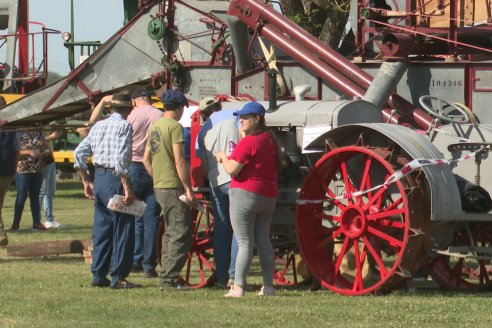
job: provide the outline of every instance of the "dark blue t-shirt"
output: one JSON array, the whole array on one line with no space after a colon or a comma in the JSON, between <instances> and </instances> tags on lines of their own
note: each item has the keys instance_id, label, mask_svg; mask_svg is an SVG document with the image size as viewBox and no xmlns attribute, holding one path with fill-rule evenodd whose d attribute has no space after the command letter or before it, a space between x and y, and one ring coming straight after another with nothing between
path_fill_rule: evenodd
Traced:
<instances>
[{"instance_id":1,"label":"dark blue t-shirt","mask_svg":"<svg viewBox=\"0 0 492 328\"><path fill-rule=\"evenodd\" d=\"M16 171L15 162L15 152L19 150L18 143L15 132L3 132L0 129L0 176L10 176L14 175Z\"/></svg>"}]
</instances>

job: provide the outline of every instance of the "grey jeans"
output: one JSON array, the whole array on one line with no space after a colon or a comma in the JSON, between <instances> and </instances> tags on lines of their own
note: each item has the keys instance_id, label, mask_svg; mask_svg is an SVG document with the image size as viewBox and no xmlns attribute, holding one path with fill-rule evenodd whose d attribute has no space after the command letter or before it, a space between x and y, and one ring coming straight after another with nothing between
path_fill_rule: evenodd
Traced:
<instances>
[{"instance_id":1,"label":"grey jeans","mask_svg":"<svg viewBox=\"0 0 492 328\"><path fill-rule=\"evenodd\" d=\"M231 224L238 243L238 253L236 261L236 272L234 284L239 286L244 287L246 282L246 277L249 271L251 265L253 254L253 248L255 244L258 250L263 279L263 283L265 287L273 287L273 281L275 261L274 251L270 239L270 228L272 217L276 202L276 198L265 197L239 188L234 188L229 191L230 201L230 214Z\"/></svg>"},{"instance_id":2,"label":"grey jeans","mask_svg":"<svg viewBox=\"0 0 492 328\"><path fill-rule=\"evenodd\" d=\"M178 275L186 262L188 253L190 249L192 241L192 223L189 208L177 198L185 192L179 189L154 189L155 197L161 208L161 213L164 219L164 233L162 237L161 264L162 270L159 275L161 284L172 284L178 282Z\"/></svg>"}]
</instances>

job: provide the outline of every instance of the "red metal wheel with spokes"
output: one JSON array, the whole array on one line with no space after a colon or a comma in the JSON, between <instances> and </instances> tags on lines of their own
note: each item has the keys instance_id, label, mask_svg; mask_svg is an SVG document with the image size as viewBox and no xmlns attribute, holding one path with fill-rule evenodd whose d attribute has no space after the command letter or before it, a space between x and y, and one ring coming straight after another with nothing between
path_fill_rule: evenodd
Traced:
<instances>
[{"instance_id":1,"label":"red metal wheel with spokes","mask_svg":"<svg viewBox=\"0 0 492 328\"><path fill-rule=\"evenodd\" d=\"M310 276L308 271L297 249L290 249L290 250L280 255L276 255L275 263L274 284L281 286L291 286L304 283Z\"/></svg>"},{"instance_id":2,"label":"red metal wheel with spokes","mask_svg":"<svg viewBox=\"0 0 492 328\"><path fill-rule=\"evenodd\" d=\"M211 209L208 205L204 205L205 210L202 212L192 209L191 210L193 229L193 238L192 243L187 260L180 274L180 280L193 288L199 288L215 284L215 267L212 260L213 256L213 217ZM157 254L161 254L162 244L162 236L164 232L164 226L162 222L158 239Z\"/></svg>"},{"instance_id":3,"label":"red metal wheel with spokes","mask_svg":"<svg viewBox=\"0 0 492 328\"><path fill-rule=\"evenodd\" d=\"M452 290L468 291L472 292L492 289L492 257L489 250L492 245L492 224L489 222L475 222L471 223L461 223L457 228L455 234L455 238L449 249L450 255L441 255L429 261L429 271L432 277L441 287Z\"/></svg>"},{"instance_id":4,"label":"red metal wheel with spokes","mask_svg":"<svg viewBox=\"0 0 492 328\"><path fill-rule=\"evenodd\" d=\"M299 248L311 274L320 281L322 286L341 294L358 295L387 291L401 281L403 277L411 278L421 265L423 256L423 230L428 216L424 215L428 209L423 200L427 194L413 173L385 187L378 188L356 197L350 195L357 191L366 191L383 184L394 172L408 163L408 158L386 149L354 146L349 146L336 149L324 155L314 166L306 177L299 196L300 201L312 201L297 206L296 221ZM340 196L346 197L340 200L333 200Z\"/></svg>"},{"instance_id":5,"label":"red metal wheel with spokes","mask_svg":"<svg viewBox=\"0 0 492 328\"><path fill-rule=\"evenodd\" d=\"M271 228L270 235L275 252L275 263L274 284L282 286L291 286L302 283L311 276L310 275L300 256L296 241L296 233L293 225L289 224L273 224Z\"/></svg>"}]
</instances>

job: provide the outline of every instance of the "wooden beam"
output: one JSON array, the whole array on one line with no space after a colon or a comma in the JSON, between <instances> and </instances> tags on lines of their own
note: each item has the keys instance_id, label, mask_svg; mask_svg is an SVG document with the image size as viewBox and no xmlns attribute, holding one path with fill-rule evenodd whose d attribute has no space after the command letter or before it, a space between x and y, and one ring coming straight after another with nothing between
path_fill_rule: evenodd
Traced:
<instances>
[{"instance_id":1,"label":"wooden beam","mask_svg":"<svg viewBox=\"0 0 492 328\"><path fill-rule=\"evenodd\" d=\"M89 248L87 247L91 244L91 240L62 240L58 241L51 241L39 242L16 244L7 246L7 255L10 256L28 257L43 256L54 256L62 254L67 254L78 253L82 254L83 250Z\"/></svg>"}]
</instances>

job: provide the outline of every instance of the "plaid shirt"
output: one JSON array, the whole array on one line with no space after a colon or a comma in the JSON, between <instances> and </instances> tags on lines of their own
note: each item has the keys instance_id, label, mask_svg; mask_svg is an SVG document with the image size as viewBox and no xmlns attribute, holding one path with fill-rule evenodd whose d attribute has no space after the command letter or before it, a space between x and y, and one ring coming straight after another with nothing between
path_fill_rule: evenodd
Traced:
<instances>
[{"instance_id":1,"label":"plaid shirt","mask_svg":"<svg viewBox=\"0 0 492 328\"><path fill-rule=\"evenodd\" d=\"M76 148L74 154L74 167L77 168L87 169L87 165L86 161L88 157L92 156L92 160L95 166L114 169L117 175L127 175L129 166L132 158L132 129L131 124L124 119L119 113L113 113L111 116L104 120L97 122L91 129L88 135Z\"/></svg>"}]
</instances>

